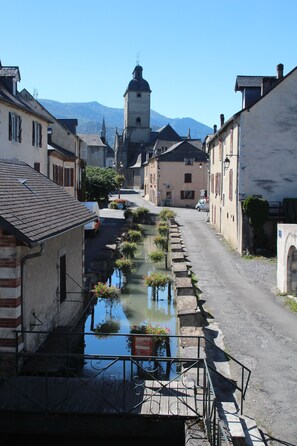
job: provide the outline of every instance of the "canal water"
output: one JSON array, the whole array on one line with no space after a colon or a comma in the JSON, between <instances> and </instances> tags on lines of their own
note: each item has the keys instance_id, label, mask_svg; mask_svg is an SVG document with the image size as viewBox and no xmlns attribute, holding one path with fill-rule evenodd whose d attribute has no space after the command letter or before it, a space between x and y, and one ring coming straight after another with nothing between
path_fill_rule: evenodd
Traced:
<instances>
[{"instance_id":1,"label":"canal water","mask_svg":"<svg viewBox=\"0 0 297 446\"><path fill-rule=\"evenodd\" d=\"M131 341L130 332L133 327L145 324L150 324L155 327L167 328L170 338L170 356L176 356L176 347L177 321L175 301L173 294L173 287L166 286L164 290L159 290L157 300L152 297L152 288L144 285L144 277L154 272L160 272L172 276L170 265L166 268L165 260L154 264L149 261L148 254L157 249L154 239L158 234L156 225L143 225L144 238L139 244L133 260L135 270L128 275L123 286L123 278L116 268L106 283L122 289L119 298L99 298L85 322L85 355L131 355ZM96 374L121 379L123 374L123 363L119 361L110 366L111 360L103 361L91 360L84 363L84 375ZM100 330L100 334L93 336L98 326ZM165 356L169 352L164 350L160 354ZM145 364L151 371L152 364ZM171 370L170 375L176 372ZM168 371L163 371L164 373L168 375Z\"/></svg>"}]
</instances>

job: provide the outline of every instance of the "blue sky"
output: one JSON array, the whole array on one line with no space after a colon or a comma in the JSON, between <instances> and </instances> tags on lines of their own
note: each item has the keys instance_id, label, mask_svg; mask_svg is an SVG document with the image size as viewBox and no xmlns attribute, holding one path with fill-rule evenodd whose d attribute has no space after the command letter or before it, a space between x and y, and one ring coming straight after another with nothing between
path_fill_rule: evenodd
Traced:
<instances>
[{"instance_id":1,"label":"blue sky","mask_svg":"<svg viewBox=\"0 0 297 446\"><path fill-rule=\"evenodd\" d=\"M190 117L211 127L220 122L219 116L223 112L226 120L241 109L241 93L233 91L237 75L276 75L277 63L284 63L284 75L297 66L297 0L285 0L277 2L269 0L203 0L52 0L48 2L37 0L0 0L1 27L0 58L3 66L18 66L21 74L19 89L25 88L32 94L37 91L39 99L50 99L62 102L98 102L108 107L123 108L124 104L123 96L137 61L143 68L143 77L149 82L151 90L151 108L169 118Z\"/></svg>"}]
</instances>

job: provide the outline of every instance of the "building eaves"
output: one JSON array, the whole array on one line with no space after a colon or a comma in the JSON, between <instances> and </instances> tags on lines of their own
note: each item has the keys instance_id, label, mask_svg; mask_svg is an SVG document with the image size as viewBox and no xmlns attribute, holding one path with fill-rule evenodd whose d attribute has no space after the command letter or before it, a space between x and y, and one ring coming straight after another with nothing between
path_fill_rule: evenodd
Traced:
<instances>
[{"instance_id":1,"label":"building eaves","mask_svg":"<svg viewBox=\"0 0 297 446\"><path fill-rule=\"evenodd\" d=\"M262 83L262 81L265 76L247 76L239 75L236 77L235 90L236 91L241 91L246 88L260 88Z\"/></svg>"},{"instance_id":2,"label":"building eaves","mask_svg":"<svg viewBox=\"0 0 297 446\"><path fill-rule=\"evenodd\" d=\"M45 176L36 171L25 163L15 160L10 160L0 159L0 226L17 237L17 239L30 246L34 246L56 236L60 235L73 229L82 226L86 223L93 220L95 216L81 203L58 185Z\"/></svg>"},{"instance_id":3,"label":"building eaves","mask_svg":"<svg viewBox=\"0 0 297 446\"><path fill-rule=\"evenodd\" d=\"M51 122L51 120L38 111L31 108L26 101L24 101L19 92L15 95L9 92L3 84L0 78L0 101L4 102L9 105L17 108L41 119L49 123Z\"/></svg>"},{"instance_id":4,"label":"building eaves","mask_svg":"<svg viewBox=\"0 0 297 446\"><path fill-rule=\"evenodd\" d=\"M14 66L4 66L4 67L0 65L0 77L15 77L17 81L20 81L21 79L19 68L20 67Z\"/></svg>"},{"instance_id":5,"label":"building eaves","mask_svg":"<svg viewBox=\"0 0 297 446\"><path fill-rule=\"evenodd\" d=\"M52 152L53 151L57 152L67 159L71 159L73 160L77 159L76 155L74 153L67 150L53 143L47 145L48 151L48 152Z\"/></svg>"}]
</instances>

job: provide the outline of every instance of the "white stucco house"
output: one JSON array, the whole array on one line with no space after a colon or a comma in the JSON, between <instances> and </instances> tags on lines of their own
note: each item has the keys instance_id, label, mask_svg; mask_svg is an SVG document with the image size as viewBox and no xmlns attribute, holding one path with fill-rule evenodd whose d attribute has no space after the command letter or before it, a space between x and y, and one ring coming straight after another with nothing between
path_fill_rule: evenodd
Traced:
<instances>
[{"instance_id":1,"label":"white stucco house","mask_svg":"<svg viewBox=\"0 0 297 446\"><path fill-rule=\"evenodd\" d=\"M233 248L242 253L250 248L250 229L242 208L243 203L246 198L252 196L267 200L270 206L270 217L264 228L268 242L267 248L275 253L277 240L277 223L286 222L282 210L282 203L285 198L295 198L297 194L297 175L296 171L297 157L297 66L285 76L283 72L283 64L278 64L277 69L277 76L237 76L235 90L242 92L242 109L225 122L224 115L221 115L221 123L220 128L215 130L214 135L209 135L206 141L206 150L209 155L209 172L210 224L214 226L225 238Z\"/></svg>"},{"instance_id":2,"label":"white stucco house","mask_svg":"<svg viewBox=\"0 0 297 446\"><path fill-rule=\"evenodd\" d=\"M21 78L19 68L15 66L2 66L0 61L0 135L1 139L0 152L0 156L4 158L12 158L24 161L41 173L47 176L48 168L47 139L47 131L50 120L37 110L31 109L18 91L17 86Z\"/></svg>"},{"instance_id":3,"label":"white stucco house","mask_svg":"<svg viewBox=\"0 0 297 446\"><path fill-rule=\"evenodd\" d=\"M13 372L15 355L10 356L11 364L5 354L25 351L36 352L46 336L43 332L50 332L59 327L69 326L73 327L82 316L83 306L84 252L84 225L95 217L85 206L58 185L23 162L15 160L0 160L0 373Z\"/></svg>"}]
</instances>

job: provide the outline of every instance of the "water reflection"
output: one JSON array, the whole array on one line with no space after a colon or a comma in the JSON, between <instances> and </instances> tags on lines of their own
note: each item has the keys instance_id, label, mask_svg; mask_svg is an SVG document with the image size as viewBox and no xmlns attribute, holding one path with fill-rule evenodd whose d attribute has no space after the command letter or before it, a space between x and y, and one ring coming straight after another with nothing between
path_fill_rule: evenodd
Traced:
<instances>
[{"instance_id":1,"label":"water reflection","mask_svg":"<svg viewBox=\"0 0 297 446\"><path fill-rule=\"evenodd\" d=\"M166 327L171 335L176 335L177 323L176 311L174 299L169 297L168 284L164 290L159 290L158 300L153 300L151 287L146 287L144 283L144 277L154 272L161 272L171 276L171 271L167 270L164 262L153 264L148 261L148 253L156 250L154 239L158 233L155 225L143 225L144 235L143 241L139 244L133 261L135 265L135 271L129 274L118 299L99 298L95 304L92 312L87 318L85 324L85 354L131 355L131 345L129 345L129 334L133 326L138 326L143 323L150 323L154 326ZM122 287L122 278L119 270L115 270L106 283L118 287ZM84 373L89 374L95 370L98 371L104 365L86 361ZM103 374L119 376L122 372L118 369L123 366L118 363L117 366L109 367ZM104 335L91 336L86 334L95 332L97 326L103 334L103 328L107 330ZM173 342L171 342L171 356L175 355L176 349ZM116 333L119 335L107 336L111 333Z\"/></svg>"}]
</instances>

